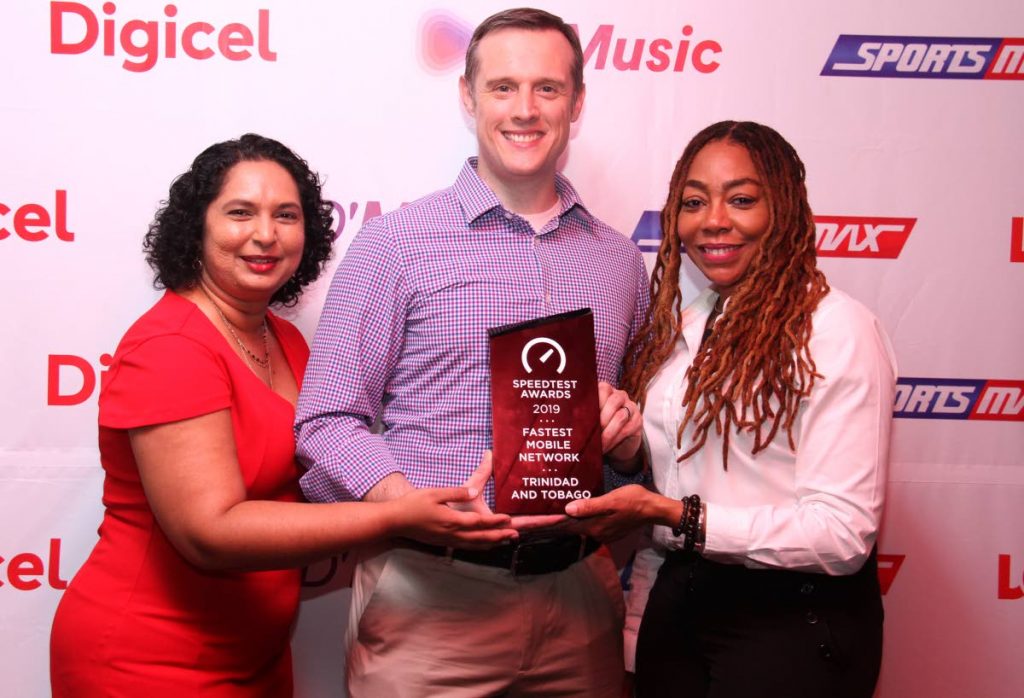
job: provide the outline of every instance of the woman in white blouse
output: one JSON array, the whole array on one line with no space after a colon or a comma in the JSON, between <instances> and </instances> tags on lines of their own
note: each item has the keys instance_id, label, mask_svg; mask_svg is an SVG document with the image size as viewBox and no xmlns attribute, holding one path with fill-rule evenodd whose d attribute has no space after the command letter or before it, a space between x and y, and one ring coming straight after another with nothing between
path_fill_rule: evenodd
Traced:
<instances>
[{"instance_id":1,"label":"woman in white blouse","mask_svg":"<svg viewBox=\"0 0 1024 698\"><path fill-rule=\"evenodd\" d=\"M642 406L655 492L632 484L595 499L570 503L566 511L597 537L612 538L637 525L653 524L653 548L640 552L635 562L626 640L628 663L635 642L637 696L872 696L880 665L883 617L874 548L883 508L896 367L891 348L880 323L865 307L829 285L815 261L815 229L804 182L804 167L793 147L771 128L750 122L720 122L695 135L677 163L661 219L664 237L653 274L651 316L625 366L623 386ZM682 309L679 276L683 250L711 286Z\"/></svg>"}]
</instances>

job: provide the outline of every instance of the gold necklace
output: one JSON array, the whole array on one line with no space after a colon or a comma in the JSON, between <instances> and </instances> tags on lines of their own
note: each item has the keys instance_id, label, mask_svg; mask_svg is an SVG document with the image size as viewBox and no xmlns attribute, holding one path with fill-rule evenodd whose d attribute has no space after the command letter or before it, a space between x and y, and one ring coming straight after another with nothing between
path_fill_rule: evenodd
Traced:
<instances>
[{"instance_id":1,"label":"gold necklace","mask_svg":"<svg viewBox=\"0 0 1024 698\"><path fill-rule=\"evenodd\" d=\"M269 379L269 387L273 390L273 373L269 348L267 322L265 316L261 326L261 334L264 351L264 356L260 357L251 351L244 343L236 332L233 323L228 319L202 283L200 281L199 286L213 306L217 313L243 353L243 357L249 362L255 373L257 367L267 371Z\"/></svg>"}]
</instances>

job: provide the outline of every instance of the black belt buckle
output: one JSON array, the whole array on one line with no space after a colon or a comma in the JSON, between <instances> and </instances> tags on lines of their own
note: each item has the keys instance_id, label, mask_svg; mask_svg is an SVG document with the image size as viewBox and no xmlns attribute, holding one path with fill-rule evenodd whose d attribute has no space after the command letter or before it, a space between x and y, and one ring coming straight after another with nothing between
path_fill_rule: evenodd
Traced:
<instances>
[{"instance_id":1,"label":"black belt buckle","mask_svg":"<svg viewBox=\"0 0 1024 698\"><path fill-rule=\"evenodd\" d=\"M513 576L550 573L564 570L573 564L583 559L588 553L586 535L562 536L554 538L519 541L513 545L512 553L509 565L509 571Z\"/></svg>"}]
</instances>

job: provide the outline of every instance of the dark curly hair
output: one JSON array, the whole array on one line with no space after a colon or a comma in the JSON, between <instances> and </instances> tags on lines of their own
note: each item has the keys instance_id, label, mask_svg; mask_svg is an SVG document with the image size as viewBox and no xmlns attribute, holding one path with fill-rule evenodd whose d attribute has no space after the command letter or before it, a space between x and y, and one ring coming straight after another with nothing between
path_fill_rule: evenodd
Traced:
<instances>
[{"instance_id":1,"label":"dark curly hair","mask_svg":"<svg viewBox=\"0 0 1024 698\"><path fill-rule=\"evenodd\" d=\"M209 205L219 194L228 170L242 161L274 161L290 173L298 188L305 225L303 254L296 272L271 298L271 304L290 306L296 303L304 287L319 276L331 255L334 236L331 226L333 209L331 203L322 199L320 178L304 160L278 141L249 132L236 140L225 141L210 146L197 156L188 170L172 182L168 198L157 212L144 238L143 247L148 263L155 273L154 287L178 290L194 287L199 281L206 212Z\"/></svg>"}]
</instances>

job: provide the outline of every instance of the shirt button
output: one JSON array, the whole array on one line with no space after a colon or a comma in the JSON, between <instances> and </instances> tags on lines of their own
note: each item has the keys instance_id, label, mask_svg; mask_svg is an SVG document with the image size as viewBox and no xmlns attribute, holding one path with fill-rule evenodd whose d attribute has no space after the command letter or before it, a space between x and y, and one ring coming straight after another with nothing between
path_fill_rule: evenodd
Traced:
<instances>
[{"instance_id":1,"label":"shirt button","mask_svg":"<svg viewBox=\"0 0 1024 698\"><path fill-rule=\"evenodd\" d=\"M513 218L513 214L510 212L506 212L504 215L504 216L506 220L510 220Z\"/></svg>"},{"instance_id":2,"label":"shirt button","mask_svg":"<svg viewBox=\"0 0 1024 698\"><path fill-rule=\"evenodd\" d=\"M814 585L808 582L803 584L800 589L800 593L806 595L811 594L814 590Z\"/></svg>"},{"instance_id":3,"label":"shirt button","mask_svg":"<svg viewBox=\"0 0 1024 698\"><path fill-rule=\"evenodd\" d=\"M812 611L808 611L805 616L805 619L808 624L816 624L819 620L817 615Z\"/></svg>"}]
</instances>

